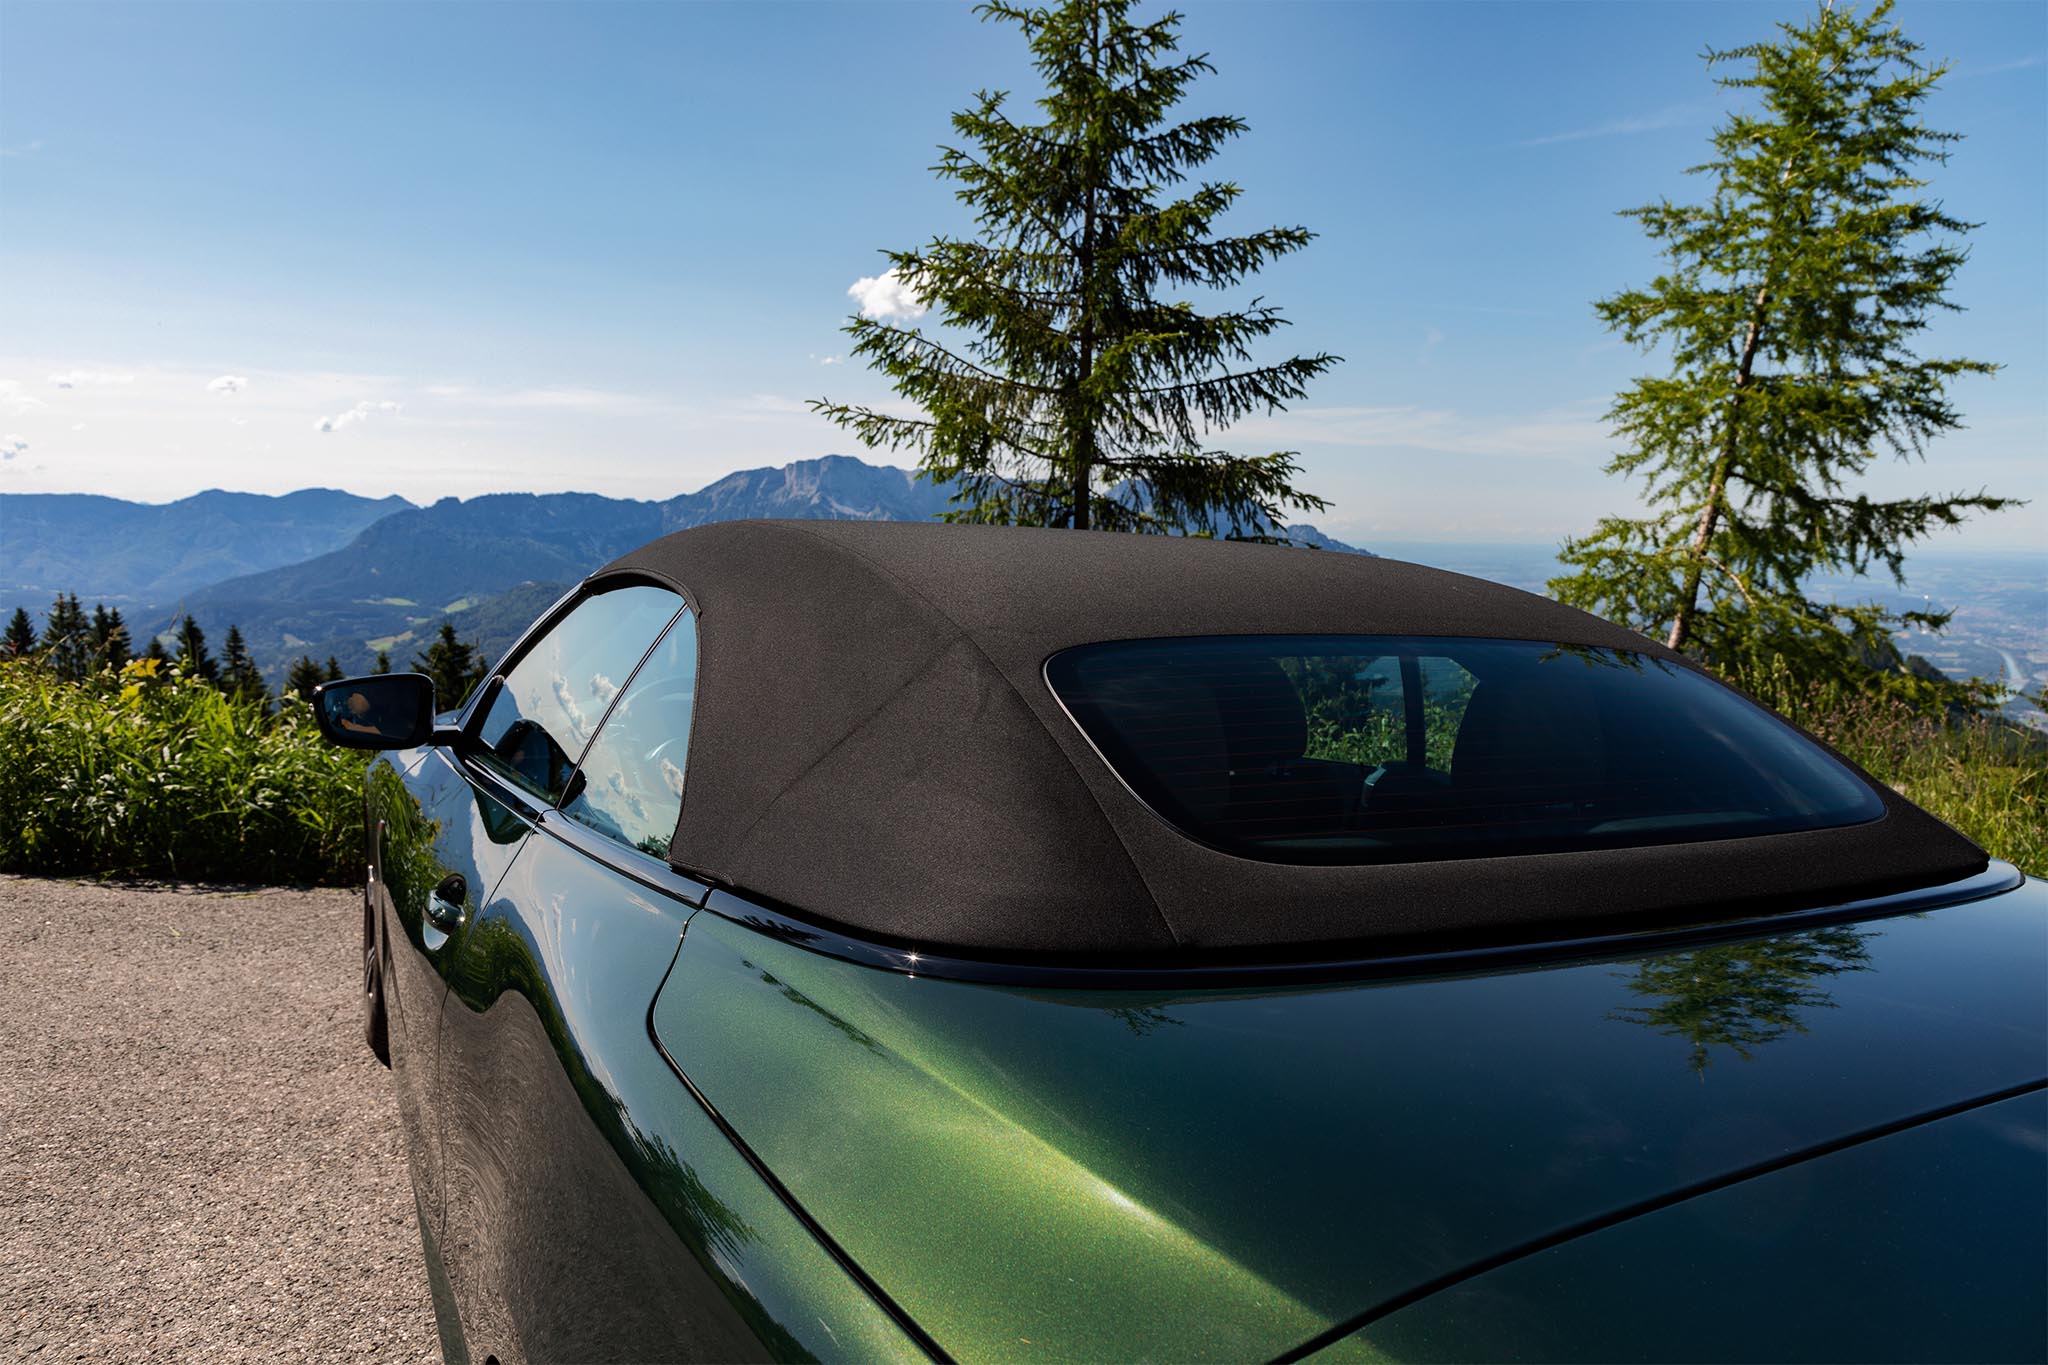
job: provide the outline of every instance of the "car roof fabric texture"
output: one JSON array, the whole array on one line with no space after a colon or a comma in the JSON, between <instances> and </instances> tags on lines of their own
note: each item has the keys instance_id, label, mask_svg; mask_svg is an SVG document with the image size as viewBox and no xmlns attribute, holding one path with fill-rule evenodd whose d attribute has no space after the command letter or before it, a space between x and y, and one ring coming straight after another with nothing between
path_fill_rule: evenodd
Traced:
<instances>
[{"instance_id":1,"label":"car roof fabric texture","mask_svg":"<svg viewBox=\"0 0 2048 1365\"><path fill-rule=\"evenodd\" d=\"M1747 908L1764 900L1829 898L1966 876L1987 866L1983 850L1877 783L1886 814L1861 826L1647 847L1374 865L1302 866L1248 860L1193 842L1147 808L1097 755L1044 681L1044 661L1067 647L1109 640L1192 635L1365 634L1524 639L1620 649L1686 662L1640 635L1531 593L1403 562L1297 548L1123 534L906 523L748 520L673 533L619 558L591 580L646 575L682 590L699 617L700 660L684 800L669 858L678 868L860 935L971 954L1059 954L1125 960L1345 946L1371 952L1476 938L1540 937Z\"/></svg>"}]
</instances>

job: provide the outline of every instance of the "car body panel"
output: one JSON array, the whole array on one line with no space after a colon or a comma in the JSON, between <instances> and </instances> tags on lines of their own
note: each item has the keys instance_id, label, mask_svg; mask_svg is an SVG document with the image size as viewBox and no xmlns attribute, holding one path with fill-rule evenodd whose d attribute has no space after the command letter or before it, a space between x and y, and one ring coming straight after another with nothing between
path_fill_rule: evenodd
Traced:
<instances>
[{"instance_id":1,"label":"car body panel","mask_svg":"<svg viewBox=\"0 0 2048 1365\"><path fill-rule=\"evenodd\" d=\"M2032 881L2000 896L1932 911L1599 960L1428 979L1154 992L1043 990L945 980L857 965L705 912L694 922L654 1010L654 1029L679 1067L827 1233L952 1356L1212 1358L1278 1354L1502 1250L1863 1132L2048 1077L2048 887Z\"/></svg>"},{"instance_id":2,"label":"car body panel","mask_svg":"<svg viewBox=\"0 0 2048 1365\"><path fill-rule=\"evenodd\" d=\"M464 913L472 918L515 855L527 829L511 810L467 781L445 749L425 748L393 753L372 763L366 778L366 814L370 827L372 905L380 910L384 986L395 1092L412 1162L416 1198L425 1226L438 1233L443 1209L440 1126L435 1107L440 1017L453 955L450 934L427 918L428 899L452 875L462 876L466 889Z\"/></svg>"},{"instance_id":3,"label":"car body panel","mask_svg":"<svg viewBox=\"0 0 2048 1365\"><path fill-rule=\"evenodd\" d=\"M438 1110L442 1114L447 1212L439 1249L461 1316L464 1350L472 1360L555 1360L920 1358L920 1348L814 1236L691 1094L655 1045L646 1017L693 910L688 898L649 883L688 884L656 863L642 882L579 850L591 837L560 815L544 814L510 870L464 932L443 1022Z\"/></svg>"},{"instance_id":4,"label":"car body panel","mask_svg":"<svg viewBox=\"0 0 2048 1365\"><path fill-rule=\"evenodd\" d=\"M1313 1360L1687 1361L1691 1360L1990 1361L2041 1359L2048 1351L2041 1271L2048 1258L2048 1094L2038 1090L1904 1129L1703 1194L1521 1258L1446 1288L1365 1327Z\"/></svg>"}]
</instances>

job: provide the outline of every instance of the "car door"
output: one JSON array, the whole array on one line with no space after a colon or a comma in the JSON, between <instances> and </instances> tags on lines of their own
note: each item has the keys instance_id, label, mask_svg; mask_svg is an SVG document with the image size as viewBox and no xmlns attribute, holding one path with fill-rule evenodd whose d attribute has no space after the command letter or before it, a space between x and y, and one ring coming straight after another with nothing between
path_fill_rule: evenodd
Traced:
<instances>
[{"instance_id":1,"label":"car door","mask_svg":"<svg viewBox=\"0 0 2048 1365\"><path fill-rule=\"evenodd\" d=\"M384 998L396 1097L410 1160L420 1221L430 1247L439 1233L443 1208L439 1124L435 1115L440 1016L453 957L451 935L472 918L513 859L529 827L516 810L470 783L448 749L432 747L379 759L370 769L367 785L372 900L382 922L380 941Z\"/></svg>"},{"instance_id":2,"label":"car door","mask_svg":"<svg viewBox=\"0 0 2048 1365\"><path fill-rule=\"evenodd\" d=\"M642 583L590 594L526 649L482 701L463 770L478 794L518 807L527 826L550 831L528 838L511 873L453 934L452 993L443 1012L437 1103L444 1151L444 1219L439 1251L460 1319L461 1353L472 1359L591 1358L593 1341L654 1338L631 1331L636 1310L665 1299L644 1286L664 1259L638 1244L675 1235L644 1207L638 1222L614 1223L610 1211L632 1209L632 1184L601 1125L618 1130L622 1108L607 1097L602 1059L621 1050L606 1028L620 1022L657 1069L665 1064L647 1043L645 1012L703 887L673 873L661 859L675 824L694 683L694 630L678 594ZM598 840L664 887L666 895L575 854L567 840ZM728 1357L748 1339L729 1332L731 1311L714 1293L688 1330L710 1325ZM595 1285L628 1292L604 1312L592 1312L588 1294ZM664 1340L678 1324L659 1321Z\"/></svg>"}]
</instances>

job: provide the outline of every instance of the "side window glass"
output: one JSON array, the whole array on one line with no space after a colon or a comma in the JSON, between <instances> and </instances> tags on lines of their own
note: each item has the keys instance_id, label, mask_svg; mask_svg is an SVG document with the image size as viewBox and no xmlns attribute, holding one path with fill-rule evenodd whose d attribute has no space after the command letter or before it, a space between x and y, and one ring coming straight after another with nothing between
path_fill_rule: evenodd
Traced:
<instances>
[{"instance_id":1,"label":"side window glass","mask_svg":"<svg viewBox=\"0 0 2048 1365\"><path fill-rule=\"evenodd\" d=\"M485 749L480 761L553 805L564 794L577 761L624 683L651 644L683 605L679 595L652 586L633 586L602 593L583 602L529 649L504 677L477 732Z\"/></svg>"},{"instance_id":2,"label":"side window glass","mask_svg":"<svg viewBox=\"0 0 2048 1365\"><path fill-rule=\"evenodd\" d=\"M584 758L575 796L562 808L566 814L614 840L657 858L666 857L680 812L696 682L697 642L693 616L685 610L631 680Z\"/></svg>"}]
</instances>

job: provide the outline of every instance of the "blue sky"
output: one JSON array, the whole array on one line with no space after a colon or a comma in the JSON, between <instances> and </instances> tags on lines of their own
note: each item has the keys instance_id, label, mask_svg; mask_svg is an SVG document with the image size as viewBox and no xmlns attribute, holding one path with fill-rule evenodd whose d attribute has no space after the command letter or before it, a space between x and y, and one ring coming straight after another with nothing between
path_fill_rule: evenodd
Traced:
<instances>
[{"instance_id":1,"label":"blue sky","mask_svg":"<svg viewBox=\"0 0 2048 1365\"><path fill-rule=\"evenodd\" d=\"M1018 37L954 4L61 4L0 2L0 477L0 488L167 499L214 486L274 492L314 484L422 499L517 488L665 498L737 468L860 448L801 407L809 396L881 400L885 390L842 358L849 285L881 268L874 252L963 226L949 190L927 173L951 113L982 86L1032 91ZM1300 448L1308 485L1335 504L1319 522L1348 539L1552 540L1630 505L1627 489L1604 477L1606 400L1647 362L1600 330L1588 301L1652 274L1655 260L1617 209L1692 188L1686 177L1723 102L1697 54L1764 36L1799 4L1193 4L1184 40L1219 66L1185 108L1243 114L1253 128L1216 166L1247 188L1234 224L1304 223L1322 236L1256 282L1295 321L1286 344L1347 357L1295 410L1219 438L1236 449ZM2048 6L2031 3L1901 4L1904 28L1957 68L1931 103L1930 120L1969 135L1935 185L1953 213L1985 224L1930 348L2003 362L2004 372L1956 391L1971 430L1935 444L1926 466L1884 466L1870 481L1879 494L1986 487L2037 501L1946 539L1955 548L2048 543Z\"/></svg>"}]
</instances>

